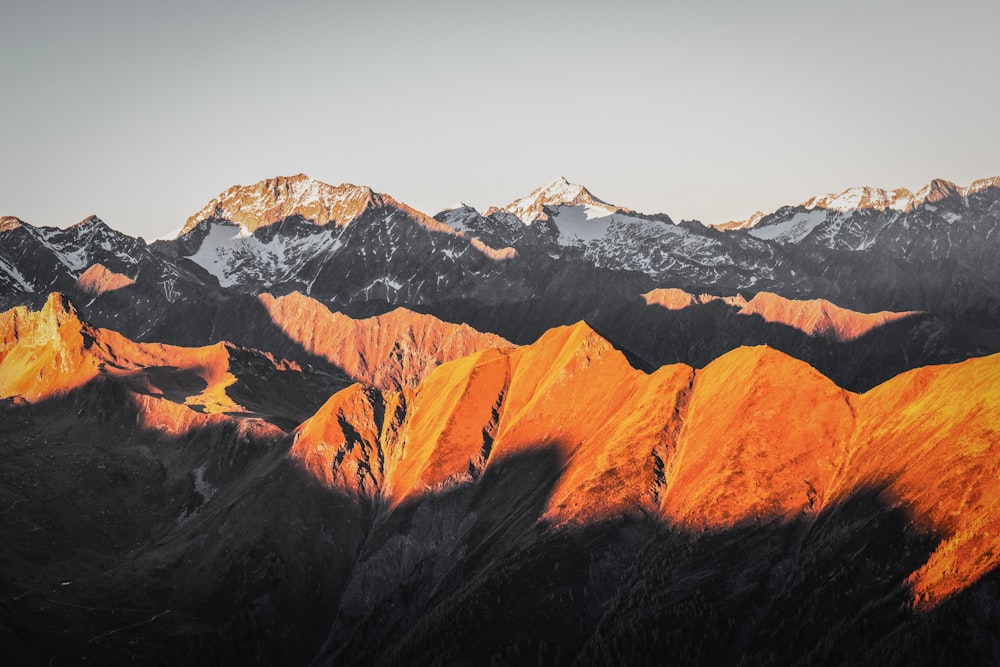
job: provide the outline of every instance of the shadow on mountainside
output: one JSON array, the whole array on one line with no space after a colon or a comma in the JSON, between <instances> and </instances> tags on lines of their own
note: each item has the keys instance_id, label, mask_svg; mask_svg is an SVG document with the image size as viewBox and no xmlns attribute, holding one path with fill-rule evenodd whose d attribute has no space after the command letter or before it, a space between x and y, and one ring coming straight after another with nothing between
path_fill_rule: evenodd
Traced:
<instances>
[{"instance_id":1,"label":"shadow on mountainside","mask_svg":"<svg viewBox=\"0 0 1000 667\"><path fill-rule=\"evenodd\" d=\"M30 406L6 401L0 407L0 548L0 655L11 664L137 664L304 664L316 653L327 634L370 517L366 508L321 486L285 456L291 438L258 420L233 420L217 415L178 433L141 425L145 420L122 385L101 378L69 394Z\"/></svg>"},{"instance_id":2,"label":"shadow on mountainside","mask_svg":"<svg viewBox=\"0 0 1000 667\"><path fill-rule=\"evenodd\" d=\"M1000 576L995 570L968 589L926 611L913 607L908 578L945 538L915 525L910 513L878 484L860 488L816 514L748 521L721 530L669 524L639 510L580 525L553 525L542 519L564 467L566 443L545 442L391 506L378 498L374 504L324 488L287 456L291 438L262 422L196 415L190 428L172 434L157 426L144 427L142 416L122 385L102 379L61 397L30 405L0 405L0 594L0 655L14 664L249 664L601 664L984 664L1000 656Z\"/></svg>"},{"instance_id":3,"label":"shadow on mountainside","mask_svg":"<svg viewBox=\"0 0 1000 667\"><path fill-rule=\"evenodd\" d=\"M685 363L699 369L736 347L765 344L809 364L843 388L857 392L863 392L905 371L928 365L951 363L1000 351L1000 330L984 330L956 323L949 323L925 313L917 313L876 326L856 339L844 340L811 334L789 325L768 321L760 314L740 314L738 310L718 301L695 305L681 310L670 310L636 299L612 316L599 316L594 325L595 329L657 367L671 363Z\"/></svg>"},{"instance_id":4,"label":"shadow on mountainside","mask_svg":"<svg viewBox=\"0 0 1000 667\"><path fill-rule=\"evenodd\" d=\"M867 390L903 372L926 365L956 362L1000 351L1000 329L988 330L946 321L921 312L876 327L856 339L844 341L813 335L788 325L768 321L758 314L745 315L719 300L675 310L647 304L642 298L628 297L610 307L599 301L550 301L542 298L487 306L471 300L418 308L447 321L467 323L480 331L494 332L518 344L531 343L551 327L584 320L629 357L634 367L648 369L681 362L699 369L734 348L765 344L808 363L842 387L857 392Z\"/></svg>"},{"instance_id":5,"label":"shadow on mountainside","mask_svg":"<svg viewBox=\"0 0 1000 667\"><path fill-rule=\"evenodd\" d=\"M151 305L141 297L142 285L134 285L91 299L73 299L82 318L94 326L112 329L138 342L154 342L189 347L205 346L224 341L270 353L279 359L286 359L309 365L316 373L328 375L335 386L342 387L353 382L342 369L320 356L311 353L291 338L275 324L266 308L254 296L235 292L170 303L162 299Z\"/></svg>"},{"instance_id":6,"label":"shadow on mountainside","mask_svg":"<svg viewBox=\"0 0 1000 667\"><path fill-rule=\"evenodd\" d=\"M894 505L878 486L859 490L817 516L744 523L728 529L705 532L663 524L649 517L619 516L582 526L560 527L501 519L509 498L495 498L490 521L471 520L459 531L455 510L481 491L462 488L415 503L414 515L431 506L450 509L440 514L429 510L423 522L400 526L380 546L364 552L365 563L381 562L388 580L402 576L403 584L387 586L347 623L344 617L316 664L353 665L487 664L491 665L732 664L972 664L994 656L1000 642L993 624L1000 613L998 578L996 571L960 595L927 612L913 609L907 579L935 549L942 537L916 529L907 511ZM380 576L361 564L368 582ZM530 467L534 452L514 465ZM433 536L450 535L447 549Z\"/></svg>"},{"instance_id":7,"label":"shadow on mountainside","mask_svg":"<svg viewBox=\"0 0 1000 667\"><path fill-rule=\"evenodd\" d=\"M318 662L330 661L340 664L372 664L382 659L440 600L452 597L456 585L492 567L497 560L529 549L540 534L537 522L545 508L563 465L557 444L549 444L490 463L479 478L404 500L400 505L386 509L377 520L367 538L341 605L337 620Z\"/></svg>"}]
</instances>

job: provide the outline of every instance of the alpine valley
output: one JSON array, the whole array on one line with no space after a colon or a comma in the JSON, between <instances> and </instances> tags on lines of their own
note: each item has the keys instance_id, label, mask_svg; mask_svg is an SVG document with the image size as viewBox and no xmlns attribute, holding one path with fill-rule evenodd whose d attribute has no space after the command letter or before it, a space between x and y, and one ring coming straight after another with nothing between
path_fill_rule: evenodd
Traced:
<instances>
[{"instance_id":1,"label":"alpine valley","mask_svg":"<svg viewBox=\"0 0 1000 667\"><path fill-rule=\"evenodd\" d=\"M5 664L572 665L961 665L1000 662L1000 177L960 186L937 179L918 191L856 188L715 226L615 206L562 177L507 205L482 212L463 204L431 216L365 186L325 184L300 174L227 189L188 219L174 237L149 242L113 230L94 215L63 230L0 217L0 662Z\"/></svg>"}]
</instances>

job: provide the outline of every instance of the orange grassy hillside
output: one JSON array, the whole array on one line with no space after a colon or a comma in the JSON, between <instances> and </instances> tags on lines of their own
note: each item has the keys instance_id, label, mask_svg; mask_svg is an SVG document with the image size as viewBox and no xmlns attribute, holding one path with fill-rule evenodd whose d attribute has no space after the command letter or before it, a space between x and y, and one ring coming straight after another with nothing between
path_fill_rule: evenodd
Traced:
<instances>
[{"instance_id":1,"label":"orange grassy hillside","mask_svg":"<svg viewBox=\"0 0 1000 667\"><path fill-rule=\"evenodd\" d=\"M945 534L945 539L924 566L912 576L915 594L925 602L934 602L962 589L1000 564L1000 354L952 365L927 367L903 374L857 398L858 426L850 442L850 456L837 489L842 495L857 486L876 480L891 480L891 490L899 503L913 513L916 521Z\"/></svg>"},{"instance_id":2,"label":"orange grassy hillside","mask_svg":"<svg viewBox=\"0 0 1000 667\"><path fill-rule=\"evenodd\" d=\"M630 367L623 355L583 323L550 330L535 343L515 350L488 350L437 367L411 394L383 394L352 388L337 395L298 432L293 454L328 484L382 498L391 507L455 485L470 484L513 457L548 451L559 463L551 478L507 479L496 507L512 507L542 484L551 490L539 518L554 524L591 522L627 514L655 515L671 525L690 531L723 530L753 522L808 520L865 489L881 488L925 529L945 539L927 563L912 575L915 596L935 600L969 585L998 564L1000 538L1000 355L905 373L861 396L845 391L806 364L767 347L738 348L697 371L683 365L667 366L650 375Z\"/></svg>"},{"instance_id":3,"label":"orange grassy hillside","mask_svg":"<svg viewBox=\"0 0 1000 667\"><path fill-rule=\"evenodd\" d=\"M95 296L118 290L134 284L134 280L123 274L113 272L100 263L94 263L76 279L77 287L83 292Z\"/></svg>"},{"instance_id":4,"label":"orange grassy hillside","mask_svg":"<svg viewBox=\"0 0 1000 667\"><path fill-rule=\"evenodd\" d=\"M843 342L854 340L886 324L915 315L914 311L900 312L883 311L875 313L863 313L840 307L826 300L820 299L803 300L789 299L767 292L760 292L748 301L741 295L722 297L704 294L696 295L674 288L660 288L642 295L646 303L677 311L714 302L721 302L736 310L739 315L750 316L755 315L768 322L788 326L814 337L822 337Z\"/></svg>"},{"instance_id":5,"label":"orange grassy hillside","mask_svg":"<svg viewBox=\"0 0 1000 667\"><path fill-rule=\"evenodd\" d=\"M0 397L36 402L65 395L97 379L106 379L123 385L148 408L165 411L161 419L155 414L147 415L149 423L180 424L178 414L189 418L188 413L250 415L258 413L261 405L288 406L288 389L300 383L308 390L309 384L295 364L276 360L264 354L222 343L204 347L190 348L154 343L137 343L114 331L95 327L81 320L72 304L62 295L54 292L37 313L20 306L0 314ZM253 384L254 391L235 392L242 379Z\"/></svg>"},{"instance_id":6,"label":"orange grassy hillside","mask_svg":"<svg viewBox=\"0 0 1000 667\"><path fill-rule=\"evenodd\" d=\"M482 349L512 347L511 343L493 334L481 333L466 325L457 325L401 308L383 315L362 319L353 319L341 313L334 313L321 303L299 292L280 297L264 294L258 298L278 327L290 338L310 353L328 360L345 371L353 379L381 389L391 389L416 385L441 363L466 356Z\"/></svg>"},{"instance_id":7,"label":"orange grassy hillside","mask_svg":"<svg viewBox=\"0 0 1000 667\"><path fill-rule=\"evenodd\" d=\"M827 488L837 469L855 423L846 392L807 365L768 347L735 349L696 373L692 398L669 461L662 511L672 522L699 527L726 527L745 520L765 519L819 511Z\"/></svg>"}]
</instances>

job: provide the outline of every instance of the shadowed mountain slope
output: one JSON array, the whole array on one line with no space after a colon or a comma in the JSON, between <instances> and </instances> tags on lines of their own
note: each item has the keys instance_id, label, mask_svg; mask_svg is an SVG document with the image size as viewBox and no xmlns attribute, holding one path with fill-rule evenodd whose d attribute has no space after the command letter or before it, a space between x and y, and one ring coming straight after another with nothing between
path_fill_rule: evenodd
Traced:
<instances>
[{"instance_id":1,"label":"shadowed mountain slope","mask_svg":"<svg viewBox=\"0 0 1000 667\"><path fill-rule=\"evenodd\" d=\"M426 664L443 661L571 664L665 655L684 665L713 660L899 664L937 661L944 649L971 659L990 654L989 632L954 649L964 627L986 628L997 606L998 458L1000 355L907 372L861 395L842 390L806 364L766 347L737 348L700 369L671 364L647 375L585 323L551 330L532 345L484 349L436 367L416 386L390 391L356 384L336 393L289 436L231 397L236 349L226 346L187 350L136 343L80 322L66 301L55 295L42 312L10 311L0 367L8 400L3 403L0 535L30 535L22 548L1 553L10 599L0 617L9 655L44 661L161 659L173 663L270 661L327 664ZM170 376L149 374L171 356ZM43 381L32 394L22 385L30 375Z\"/></svg>"}]
</instances>

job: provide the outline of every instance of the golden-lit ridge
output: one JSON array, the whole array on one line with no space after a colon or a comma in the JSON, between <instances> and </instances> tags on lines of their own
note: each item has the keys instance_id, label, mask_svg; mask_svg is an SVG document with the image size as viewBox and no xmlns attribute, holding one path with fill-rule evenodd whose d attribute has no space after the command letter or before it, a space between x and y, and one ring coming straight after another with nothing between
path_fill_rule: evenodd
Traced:
<instances>
[{"instance_id":1,"label":"golden-lit ridge","mask_svg":"<svg viewBox=\"0 0 1000 667\"><path fill-rule=\"evenodd\" d=\"M354 387L338 394L300 429L292 454L327 482L353 492L362 471L375 469L371 452L377 452L381 479L373 474L365 490L394 506L440 488L473 482L479 474L517 454L545 449L557 453L561 465L542 518L554 524L597 521L631 513L652 514L669 524L695 531L724 530L740 525L815 517L865 488L877 488L912 515L913 521L945 537L926 564L912 574L914 603L929 604L966 587L998 564L1000 539L1000 355L907 372L860 396L842 389L807 364L765 346L732 350L699 371L678 363L648 374L631 367L624 356L585 324L551 329L534 344L511 351L486 350L438 367L410 395L381 401L394 404L381 424L372 422L371 400ZM319 456L349 439L349 433L360 433L367 456ZM317 423L334 424L335 435L316 439Z\"/></svg>"}]
</instances>

